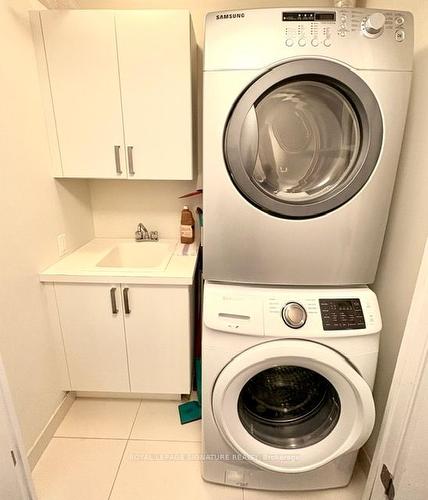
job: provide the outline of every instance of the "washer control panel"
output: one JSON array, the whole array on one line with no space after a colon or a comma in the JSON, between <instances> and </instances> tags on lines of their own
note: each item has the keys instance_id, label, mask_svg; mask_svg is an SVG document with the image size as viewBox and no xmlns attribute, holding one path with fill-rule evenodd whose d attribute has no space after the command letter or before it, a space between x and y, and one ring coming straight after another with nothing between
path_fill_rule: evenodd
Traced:
<instances>
[{"instance_id":1,"label":"washer control panel","mask_svg":"<svg viewBox=\"0 0 428 500\"><path fill-rule=\"evenodd\" d=\"M379 332L382 327L380 312L375 294L368 287L340 288L322 288L270 287L243 285L227 285L216 283L206 283L204 293L204 323L206 327L216 331L245 335L286 338L284 337L315 338L344 337L356 335L360 336Z\"/></svg>"},{"instance_id":2,"label":"washer control panel","mask_svg":"<svg viewBox=\"0 0 428 500\"><path fill-rule=\"evenodd\" d=\"M344 299L337 299L323 298L319 300L323 328L325 331L334 330L361 329L366 328L366 325L360 299L356 298Z\"/></svg>"}]
</instances>

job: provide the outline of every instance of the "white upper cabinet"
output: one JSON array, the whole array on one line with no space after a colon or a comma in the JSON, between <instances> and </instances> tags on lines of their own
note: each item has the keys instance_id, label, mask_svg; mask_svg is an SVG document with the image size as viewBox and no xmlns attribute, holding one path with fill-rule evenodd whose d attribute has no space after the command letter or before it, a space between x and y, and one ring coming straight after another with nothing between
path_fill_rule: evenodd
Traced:
<instances>
[{"instance_id":1,"label":"white upper cabinet","mask_svg":"<svg viewBox=\"0 0 428 500\"><path fill-rule=\"evenodd\" d=\"M129 175L136 179L192 179L192 110L190 44L190 19L188 11L166 11L123 11L116 14L116 24L124 122L124 130L127 149Z\"/></svg>"},{"instance_id":2,"label":"white upper cabinet","mask_svg":"<svg viewBox=\"0 0 428 500\"><path fill-rule=\"evenodd\" d=\"M121 178L126 176L121 104L115 33L115 19L113 13L90 11L42 11L41 16L44 43L60 157L63 177Z\"/></svg>"},{"instance_id":3,"label":"white upper cabinet","mask_svg":"<svg viewBox=\"0 0 428 500\"><path fill-rule=\"evenodd\" d=\"M153 11L47 10L31 14L37 56L40 74L55 176L60 177L139 179L191 179L193 175L192 136L192 89L191 80L192 32L189 11Z\"/></svg>"}]
</instances>

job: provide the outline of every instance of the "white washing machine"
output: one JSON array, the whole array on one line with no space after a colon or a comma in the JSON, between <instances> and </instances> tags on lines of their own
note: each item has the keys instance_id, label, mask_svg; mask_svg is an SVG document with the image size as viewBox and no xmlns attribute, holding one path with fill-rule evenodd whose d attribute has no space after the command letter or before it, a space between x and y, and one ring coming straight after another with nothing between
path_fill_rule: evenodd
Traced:
<instances>
[{"instance_id":1,"label":"white washing machine","mask_svg":"<svg viewBox=\"0 0 428 500\"><path fill-rule=\"evenodd\" d=\"M413 21L411 13L385 10L319 8L315 10L273 8L211 13L206 17L204 75L203 161L204 175L204 275L207 280L242 283L295 285L346 285L371 283L374 279L384 235L404 129L411 79L413 51Z\"/></svg>"},{"instance_id":2,"label":"white washing machine","mask_svg":"<svg viewBox=\"0 0 428 500\"><path fill-rule=\"evenodd\" d=\"M203 421L203 477L208 481L241 487L272 490L303 490L339 487L349 484L358 450L368 438L373 428L375 413L372 391L377 361L381 319L375 294L366 287L342 289L326 288L270 288L255 286L242 286L207 283L205 287L202 359Z\"/></svg>"}]
</instances>

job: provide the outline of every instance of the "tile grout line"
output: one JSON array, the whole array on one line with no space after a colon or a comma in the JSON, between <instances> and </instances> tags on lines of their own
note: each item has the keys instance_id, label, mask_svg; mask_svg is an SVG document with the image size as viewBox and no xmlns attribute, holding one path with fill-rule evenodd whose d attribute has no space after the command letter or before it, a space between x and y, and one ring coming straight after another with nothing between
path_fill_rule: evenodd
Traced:
<instances>
[{"instance_id":1,"label":"tile grout line","mask_svg":"<svg viewBox=\"0 0 428 500\"><path fill-rule=\"evenodd\" d=\"M117 479L125 454L128 444L129 441L139 413L143 401L141 399L134 418L132 424L131 428L128 435L120 461L115 475L114 478L107 500L110 500Z\"/></svg>"},{"instance_id":2,"label":"tile grout line","mask_svg":"<svg viewBox=\"0 0 428 500\"><path fill-rule=\"evenodd\" d=\"M126 441L129 439L127 438L105 437L101 437L81 436L68 436L56 435L51 439L71 439L92 440L109 440Z\"/></svg>"},{"instance_id":3,"label":"tile grout line","mask_svg":"<svg viewBox=\"0 0 428 500\"><path fill-rule=\"evenodd\" d=\"M155 439L141 438L137 438L133 438L128 440L136 441L155 442L161 442L182 443L200 443L203 441L201 440L191 440L179 439L181 440L175 439Z\"/></svg>"},{"instance_id":4,"label":"tile grout line","mask_svg":"<svg viewBox=\"0 0 428 500\"><path fill-rule=\"evenodd\" d=\"M140 410L142 405L143 400L141 399L136 413L130 430L128 436L127 441L129 441L131 437L136 421Z\"/></svg>"}]
</instances>

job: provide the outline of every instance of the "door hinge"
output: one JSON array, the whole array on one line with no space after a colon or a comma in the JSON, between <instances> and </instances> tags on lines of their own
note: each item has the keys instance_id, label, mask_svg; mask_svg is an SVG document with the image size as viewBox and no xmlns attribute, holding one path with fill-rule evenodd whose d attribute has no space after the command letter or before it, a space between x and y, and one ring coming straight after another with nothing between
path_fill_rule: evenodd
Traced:
<instances>
[{"instance_id":1,"label":"door hinge","mask_svg":"<svg viewBox=\"0 0 428 500\"><path fill-rule=\"evenodd\" d=\"M387 496L388 500L394 500L395 496L395 490L393 482L393 477L389 470L385 464L383 464L380 476L381 481L385 489L385 495Z\"/></svg>"},{"instance_id":2,"label":"door hinge","mask_svg":"<svg viewBox=\"0 0 428 500\"><path fill-rule=\"evenodd\" d=\"M17 464L17 462L14 451L12 450L10 451L12 459L14 466L15 468Z\"/></svg>"}]
</instances>

